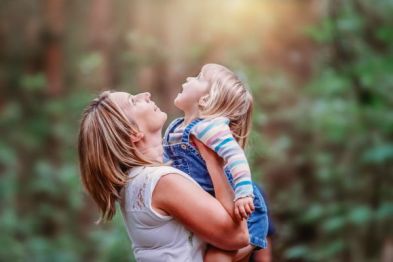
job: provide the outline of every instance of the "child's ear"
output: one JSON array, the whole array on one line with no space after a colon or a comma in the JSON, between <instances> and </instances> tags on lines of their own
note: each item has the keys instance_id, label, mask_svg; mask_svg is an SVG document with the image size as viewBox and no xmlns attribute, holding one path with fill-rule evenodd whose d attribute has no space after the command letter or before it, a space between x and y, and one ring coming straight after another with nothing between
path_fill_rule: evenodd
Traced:
<instances>
[{"instance_id":1,"label":"child's ear","mask_svg":"<svg viewBox=\"0 0 393 262\"><path fill-rule=\"evenodd\" d=\"M131 141L134 143L139 142L142 138L143 140L144 134L145 133L139 132L135 133L137 134L132 134L131 137Z\"/></svg>"},{"instance_id":2,"label":"child's ear","mask_svg":"<svg viewBox=\"0 0 393 262\"><path fill-rule=\"evenodd\" d=\"M206 105L209 95L210 94L208 94L203 96L199 99L198 104L198 105L203 107L204 106Z\"/></svg>"}]
</instances>

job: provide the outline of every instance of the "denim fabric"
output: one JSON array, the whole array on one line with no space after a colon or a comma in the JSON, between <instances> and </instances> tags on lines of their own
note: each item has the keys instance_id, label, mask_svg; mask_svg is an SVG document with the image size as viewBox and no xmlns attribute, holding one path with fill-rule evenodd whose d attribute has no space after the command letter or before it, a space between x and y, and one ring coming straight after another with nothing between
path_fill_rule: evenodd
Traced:
<instances>
[{"instance_id":1,"label":"denim fabric","mask_svg":"<svg viewBox=\"0 0 393 262\"><path fill-rule=\"evenodd\" d=\"M270 212L268 200L266 199L266 195L264 190L262 186L259 184L255 183L255 184L262 196L265 200L266 205L268 210L268 216L269 226L268 228L267 237L273 237L276 232L276 227L273 221L272 221Z\"/></svg>"},{"instance_id":2,"label":"denim fabric","mask_svg":"<svg viewBox=\"0 0 393 262\"><path fill-rule=\"evenodd\" d=\"M183 118L177 118L168 127L165 133L163 141L164 153L164 162L171 161L172 166L181 170L189 175L207 192L214 196L214 192L213 185L204 160L198 151L190 142L190 137L191 129L203 119L196 119L187 126L184 131L180 143L173 144L169 144L169 134L173 132L183 121ZM247 222L250 236L250 243L259 248L266 248L267 244L266 237L268 229L268 225L267 208L264 200L257 186L253 182L254 196L254 201L255 211L252 213ZM224 169L229 181L234 189L233 179L228 169Z\"/></svg>"}]
</instances>

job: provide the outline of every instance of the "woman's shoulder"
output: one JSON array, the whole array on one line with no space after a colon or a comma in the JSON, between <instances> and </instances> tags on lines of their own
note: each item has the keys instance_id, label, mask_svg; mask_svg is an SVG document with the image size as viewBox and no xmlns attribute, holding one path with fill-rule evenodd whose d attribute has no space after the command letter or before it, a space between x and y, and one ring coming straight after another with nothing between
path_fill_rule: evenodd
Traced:
<instances>
[{"instance_id":1,"label":"woman's shoulder","mask_svg":"<svg viewBox=\"0 0 393 262\"><path fill-rule=\"evenodd\" d=\"M151 176L156 183L163 177L165 177L167 181L168 180L177 182L183 178L196 184L197 185L196 181L194 181L192 177L180 170L176 168L170 166L162 165L164 166L159 166L155 167L152 169Z\"/></svg>"},{"instance_id":2,"label":"woman's shoulder","mask_svg":"<svg viewBox=\"0 0 393 262\"><path fill-rule=\"evenodd\" d=\"M177 169L170 166L161 165L159 166L143 166L135 167L131 169L128 176L129 180L124 188L126 192L130 193L131 192L136 192L141 190L148 195L150 195L154 189L161 178L165 177L164 181L174 181L173 184L180 180L179 176L192 180L193 179L180 170Z\"/></svg>"},{"instance_id":3,"label":"woman's shoulder","mask_svg":"<svg viewBox=\"0 0 393 262\"><path fill-rule=\"evenodd\" d=\"M160 165L158 166L150 166L136 167L131 170L129 174L129 178L133 178L140 177L138 178L145 177L151 180L157 180L161 177L166 175L175 174L188 177L189 176L182 171L178 169L171 166L165 165Z\"/></svg>"},{"instance_id":4,"label":"woman's shoulder","mask_svg":"<svg viewBox=\"0 0 393 262\"><path fill-rule=\"evenodd\" d=\"M149 167L152 172L152 173L157 174L163 175L172 174L179 174L183 175L184 173L184 172L178 169L168 165L162 165L158 166L155 166Z\"/></svg>"}]
</instances>

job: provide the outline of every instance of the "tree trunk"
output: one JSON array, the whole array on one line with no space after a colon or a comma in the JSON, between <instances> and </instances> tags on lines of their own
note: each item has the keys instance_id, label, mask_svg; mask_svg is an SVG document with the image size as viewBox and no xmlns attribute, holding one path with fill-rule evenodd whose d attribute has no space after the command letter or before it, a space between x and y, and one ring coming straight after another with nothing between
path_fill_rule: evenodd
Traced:
<instances>
[{"instance_id":1,"label":"tree trunk","mask_svg":"<svg viewBox=\"0 0 393 262\"><path fill-rule=\"evenodd\" d=\"M63 78L64 58L63 53L62 38L64 30L64 8L65 0L46 0L44 7L44 13L46 20L47 29L46 33L47 39L46 38L45 59L45 63L44 68L47 80L48 89L48 93L52 96L56 96L60 94L63 90Z\"/></svg>"},{"instance_id":2,"label":"tree trunk","mask_svg":"<svg viewBox=\"0 0 393 262\"><path fill-rule=\"evenodd\" d=\"M112 49L114 37L113 36L114 31L112 27L112 19L113 3L108 0L94 0L96 1L91 1L91 5L89 17L89 41L90 49L94 52L96 52L100 55L102 63L99 68L99 72L96 72L99 79L97 82L98 84L97 88L101 90L111 88L114 83L113 78L113 69L112 65L113 55L111 51Z\"/></svg>"}]
</instances>

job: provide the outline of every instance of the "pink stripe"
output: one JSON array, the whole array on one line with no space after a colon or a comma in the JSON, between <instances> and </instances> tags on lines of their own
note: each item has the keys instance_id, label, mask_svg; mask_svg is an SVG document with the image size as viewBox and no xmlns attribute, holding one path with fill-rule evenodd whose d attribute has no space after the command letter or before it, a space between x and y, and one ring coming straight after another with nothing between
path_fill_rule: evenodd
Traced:
<instances>
[{"instance_id":1,"label":"pink stripe","mask_svg":"<svg viewBox=\"0 0 393 262\"><path fill-rule=\"evenodd\" d=\"M238 183L239 180L241 180L241 178L250 178L249 177L248 173L249 174L245 169L244 171L242 171L232 174L233 178L236 184L237 183ZM246 179L248 180L250 179Z\"/></svg>"}]
</instances>

